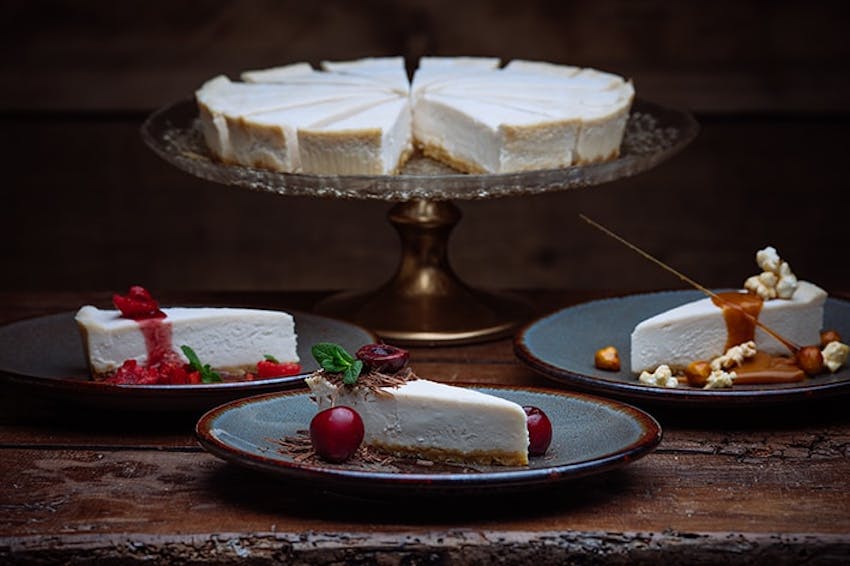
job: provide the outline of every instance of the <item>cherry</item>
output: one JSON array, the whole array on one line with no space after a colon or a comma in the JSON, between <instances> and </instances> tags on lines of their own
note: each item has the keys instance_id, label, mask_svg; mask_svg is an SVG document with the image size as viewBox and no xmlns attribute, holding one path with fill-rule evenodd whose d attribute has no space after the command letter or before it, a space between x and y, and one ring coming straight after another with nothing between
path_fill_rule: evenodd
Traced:
<instances>
[{"instance_id":1,"label":"cherry","mask_svg":"<svg viewBox=\"0 0 850 566\"><path fill-rule=\"evenodd\" d=\"M353 409L343 406L336 406L321 411L314 416L310 424L310 438L314 451L323 459L332 463L341 463L353 456L363 440L364 434L364 426L360 415Z\"/></svg>"},{"instance_id":2,"label":"cherry","mask_svg":"<svg viewBox=\"0 0 850 566\"><path fill-rule=\"evenodd\" d=\"M399 371L404 368L408 361L409 357L408 351L397 347L384 344L368 344L361 347L356 353L356 357L362 361L367 367L374 371L382 372L391 374Z\"/></svg>"},{"instance_id":3,"label":"cherry","mask_svg":"<svg viewBox=\"0 0 850 566\"><path fill-rule=\"evenodd\" d=\"M550 445L552 437L552 426L550 420L544 411L534 406L522 406L527 416L527 425L529 436L529 455L535 456L544 454Z\"/></svg>"}]
</instances>

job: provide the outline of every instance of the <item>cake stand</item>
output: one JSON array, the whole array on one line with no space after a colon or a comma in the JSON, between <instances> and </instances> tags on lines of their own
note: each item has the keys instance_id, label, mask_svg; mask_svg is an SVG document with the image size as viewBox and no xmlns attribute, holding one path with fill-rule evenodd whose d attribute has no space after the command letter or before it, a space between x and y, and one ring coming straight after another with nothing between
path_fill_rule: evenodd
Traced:
<instances>
[{"instance_id":1,"label":"cake stand","mask_svg":"<svg viewBox=\"0 0 850 566\"><path fill-rule=\"evenodd\" d=\"M558 169L494 175L465 175L418 154L413 157L399 175L373 176L351 176L288 174L241 166L224 165L216 161L207 150L200 131L196 101L187 98L152 113L142 126L143 139L159 156L176 167L195 176L219 183L283 195L375 200L393 203L387 218L401 238L401 252L398 267L391 279L377 289L365 291L343 291L321 302L316 308L319 313L361 324L389 342L411 345L437 345L478 342L509 335L533 314L530 305L512 294L475 289L457 277L448 260L449 236L462 215L453 201L529 195L602 184L634 175L653 168L686 146L698 133L698 124L689 113L637 99L633 105L619 157L611 162Z\"/></svg>"}]
</instances>

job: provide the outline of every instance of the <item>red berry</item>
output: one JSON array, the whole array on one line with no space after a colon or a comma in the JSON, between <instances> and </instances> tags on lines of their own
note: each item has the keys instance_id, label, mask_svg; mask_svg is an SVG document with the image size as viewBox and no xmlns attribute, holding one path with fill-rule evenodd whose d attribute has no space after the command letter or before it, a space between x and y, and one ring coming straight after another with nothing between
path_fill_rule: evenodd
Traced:
<instances>
[{"instance_id":1,"label":"red berry","mask_svg":"<svg viewBox=\"0 0 850 566\"><path fill-rule=\"evenodd\" d=\"M408 351L397 347L384 344L368 344L361 347L356 353L356 357L362 361L370 370L391 374L399 371L404 368L408 361L409 357Z\"/></svg>"},{"instance_id":2,"label":"red berry","mask_svg":"<svg viewBox=\"0 0 850 566\"><path fill-rule=\"evenodd\" d=\"M323 459L333 463L341 463L353 456L363 440L364 434L364 426L360 415L353 409L343 406L336 406L321 411L314 416L310 424L310 438L314 450Z\"/></svg>"},{"instance_id":3,"label":"red berry","mask_svg":"<svg viewBox=\"0 0 850 566\"><path fill-rule=\"evenodd\" d=\"M113 304L121 313L123 317L137 320L151 318L162 318L166 316L159 308L158 303L144 287L138 286L131 286L126 295L113 294Z\"/></svg>"},{"instance_id":4,"label":"red berry","mask_svg":"<svg viewBox=\"0 0 850 566\"><path fill-rule=\"evenodd\" d=\"M266 359L257 363L257 377L262 379L267 378L297 375L301 372L301 365L294 362L277 362Z\"/></svg>"},{"instance_id":5,"label":"red berry","mask_svg":"<svg viewBox=\"0 0 850 566\"><path fill-rule=\"evenodd\" d=\"M552 426L547 414L537 407L531 406L522 406L527 416L527 425L529 436L529 455L535 456L544 454L550 445L552 437Z\"/></svg>"}]
</instances>

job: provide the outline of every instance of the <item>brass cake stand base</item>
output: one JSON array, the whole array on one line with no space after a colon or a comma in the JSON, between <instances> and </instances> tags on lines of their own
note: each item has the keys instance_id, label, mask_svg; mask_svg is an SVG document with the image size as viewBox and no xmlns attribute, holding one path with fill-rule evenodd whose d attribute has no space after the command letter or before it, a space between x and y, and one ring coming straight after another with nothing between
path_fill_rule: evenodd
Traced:
<instances>
[{"instance_id":1,"label":"brass cake stand base","mask_svg":"<svg viewBox=\"0 0 850 566\"><path fill-rule=\"evenodd\" d=\"M364 292L345 292L329 297L316 306L316 312L355 323L370 329L390 344L434 346L481 342L509 335L532 316L533 310L526 301L506 293L492 293L471 288L455 274L448 261L448 241L450 233L461 217L461 211L449 201L412 200L395 204L388 213L388 218L399 234L402 246L400 262L395 275L378 289Z\"/></svg>"}]
</instances>

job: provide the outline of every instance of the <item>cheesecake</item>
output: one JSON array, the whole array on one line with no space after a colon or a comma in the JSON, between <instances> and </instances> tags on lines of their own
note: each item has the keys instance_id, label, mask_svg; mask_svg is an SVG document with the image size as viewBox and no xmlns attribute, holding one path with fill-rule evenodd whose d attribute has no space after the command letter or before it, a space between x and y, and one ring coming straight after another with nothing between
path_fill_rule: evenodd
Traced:
<instances>
[{"instance_id":1,"label":"cheesecake","mask_svg":"<svg viewBox=\"0 0 850 566\"><path fill-rule=\"evenodd\" d=\"M471 173L501 173L563 167L609 160L617 158L634 96L633 84L618 76L589 69L560 68L551 64L527 62L522 65L499 69L479 70L432 81L418 90L414 114L414 138L425 154L444 161L449 156L452 166ZM475 138L481 135L482 128L487 132L500 132L484 144L470 144L460 140ZM497 163L491 159L494 154L501 156Z\"/></svg>"},{"instance_id":2,"label":"cheesecake","mask_svg":"<svg viewBox=\"0 0 850 566\"><path fill-rule=\"evenodd\" d=\"M408 99L395 97L377 102L365 108L320 122L298 127L297 133L300 170L305 173L351 175L363 174L380 175L398 173L413 151L411 132L410 107Z\"/></svg>"},{"instance_id":3,"label":"cheesecake","mask_svg":"<svg viewBox=\"0 0 850 566\"><path fill-rule=\"evenodd\" d=\"M385 386L347 385L320 370L306 379L318 411L340 405L352 408L360 415L364 426L363 443L368 447L397 456L458 464L520 466L528 464L529 436L525 412L521 406L511 401L470 389L417 378Z\"/></svg>"},{"instance_id":4,"label":"cheesecake","mask_svg":"<svg viewBox=\"0 0 850 566\"><path fill-rule=\"evenodd\" d=\"M145 368L161 364L189 364L191 361L183 347L188 347L203 364L229 378L237 378L257 372L258 363L266 359L274 359L277 363L297 364L299 360L294 318L286 312L245 308L183 307L162 308L157 315L146 318L132 318L123 315L121 311L86 305L77 310L75 319L80 331L89 368L95 380L108 379L129 362L132 366Z\"/></svg>"},{"instance_id":5,"label":"cheesecake","mask_svg":"<svg viewBox=\"0 0 850 566\"><path fill-rule=\"evenodd\" d=\"M614 74L593 69L529 60L513 60L502 66L501 59L490 57L422 57L410 79L402 57L372 57L343 61L322 61L317 69L304 62L242 72L238 82L222 75L205 82L195 93L203 137L213 156L222 162L289 173L328 175L384 175L400 173L415 148L432 158L465 173L494 174L560 168L609 160L618 157L635 92L631 81Z\"/></svg>"},{"instance_id":6,"label":"cheesecake","mask_svg":"<svg viewBox=\"0 0 850 566\"><path fill-rule=\"evenodd\" d=\"M648 318L636 325L631 334L631 369L633 373L640 373L645 370L652 371L660 365L668 365L674 372L683 370L692 362L698 360L710 360L721 355L734 344L729 344L729 332L723 309L711 298L707 297L678 306ZM816 344L820 342L826 291L811 282L799 281L798 287L792 298L764 301L757 316L760 322L789 341L800 345ZM759 352L774 355L790 355L787 347L760 328L755 328L754 342ZM743 298L753 298L753 294L741 290L724 296L734 299L734 294Z\"/></svg>"},{"instance_id":7,"label":"cheesecake","mask_svg":"<svg viewBox=\"0 0 850 566\"><path fill-rule=\"evenodd\" d=\"M761 272L746 279L741 289L716 293L710 292L708 297L686 303L650 317L638 323L631 333L631 371L636 374L653 373L661 366L673 373L689 373L690 363L709 362L712 370L747 369L744 358L758 360L759 368L768 380L777 378L766 365L793 362L801 347L820 345L827 292L816 284L798 279L787 262L781 259L775 248L768 246L756 252L756 260ZM789 368L788 380L804 378L800 368Z\"/></svg>"}]
</instances>

